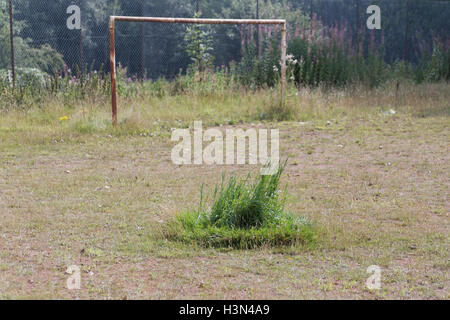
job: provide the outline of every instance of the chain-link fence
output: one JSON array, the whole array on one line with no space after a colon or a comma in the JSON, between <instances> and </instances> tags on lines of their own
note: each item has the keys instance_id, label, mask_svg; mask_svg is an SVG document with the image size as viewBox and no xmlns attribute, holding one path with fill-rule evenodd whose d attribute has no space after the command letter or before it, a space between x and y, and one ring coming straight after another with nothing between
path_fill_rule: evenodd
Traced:
<instances>
[{"instance_id":1,"label":"chain-link fence","mask_svg":"<svg viewBox=\"0 0 450 320\"><path fill-rule=\"evenodd\" d=\"M263 0L222 1L194 0L43 0L37 1L23 0L11 0L13 11L15 62L17 69L37 65L46 71L51 71L51 64L61 57L67 68L97 70L109 68L109 38L108 21L110 15L181 17L193 17L197 10L202 11L202 18L284 18L291 13L302 13L301 17L290 16L291 38L311 27L310 19L324 27L345 29L345 34L354 43L362 41L367 48L370 44L383 47L385 59L390 62L400 59L416 62L422 51L431 50L434 38L448 43L450 26L450 3L445 1L401 0L307 0L277 1L283 4L276 7ZM130 76L154 78L163 77L172 77L188 67L191 61L186 49L186 25L147 23L118 23L116 30L117 62L127 69ZM225 65L241 59L244 45L248 50L249 42L259 46L258 38L263 34L266 39L271 30L265 29L259 34L256 27L226 26L213 26L211 32L213 36L213 53L215 66ZM9 42L9 0L0 0L0 60L0 69L10 69L11 53ZM371 5L377 5L381 10L381 29L369 30L365 24L370 15L366 9ZM286 11L282 6L289 6Z\"/></svg>"}]
</instances>

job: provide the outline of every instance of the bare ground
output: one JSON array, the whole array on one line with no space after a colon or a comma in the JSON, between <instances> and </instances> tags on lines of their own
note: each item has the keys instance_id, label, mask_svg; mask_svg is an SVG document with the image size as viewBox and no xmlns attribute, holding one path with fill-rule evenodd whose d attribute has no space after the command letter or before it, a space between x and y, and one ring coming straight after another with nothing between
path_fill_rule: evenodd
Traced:
<instances>
[{"instance_id":1,"label":"bare ground","mask_svg":"<svg viewBox=\"0 0 450 320\"><path fill-rule=\"evenodd\" d=\"M245 174L259 170L254 166L174 166L170 159L172 144L168 136L111 136L107 134L89 134L45 141L37 144L22 143L15 132L3 133L5 143L2 151L0 173L0 298L171 299L385 299L449 299L449 226L450 144L448 115L430 116L398 112L394 115L384 115L341 122L331 119L329 125L319 125L314 122L254 123L260 127L281 129L281 157L289 157L289 164L282 183L288 184L288 209L298 214L311 217L322 230L321 241L313 248L266 248L250 251L205 249L156 239L151 234L177 213L195 208L199 200L201 183L209 190L221 179L222 172ZM374 291L366 289L367 267L378 264L382 271L382 288ZM71 265L81 266L81 290L67 290L65 269ZM242 129L252 124L241 124Z\"/></svg>"}]
</instances>

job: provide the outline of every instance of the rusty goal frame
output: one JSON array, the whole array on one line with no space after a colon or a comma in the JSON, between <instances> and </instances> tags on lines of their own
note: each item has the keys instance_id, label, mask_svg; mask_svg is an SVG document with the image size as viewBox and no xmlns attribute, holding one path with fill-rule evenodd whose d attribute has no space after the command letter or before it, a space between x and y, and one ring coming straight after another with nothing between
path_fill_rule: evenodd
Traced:
<instances>
[{"instance_id":1,"label":"rusty goal frame","mask_svg":"<svg viewBox=\"0 0 450 320\"><path fill-rule=\"evenodd\" d=\"M262 25L266 24L271 25L281 25L281 77L281 104L285 103L284 102L286 91L286 52L287 48L286 31L286 20L276 19L209 19L187 18L174 18L152 17L113 16L111 16L109 24L110 38L110 64L111 82L112 104L112 122L115 127L117 124L117 105L116 70L115 36L115 21L136 22L171 23L196 24L249 24Z\"/></svg>"}]
</instances>

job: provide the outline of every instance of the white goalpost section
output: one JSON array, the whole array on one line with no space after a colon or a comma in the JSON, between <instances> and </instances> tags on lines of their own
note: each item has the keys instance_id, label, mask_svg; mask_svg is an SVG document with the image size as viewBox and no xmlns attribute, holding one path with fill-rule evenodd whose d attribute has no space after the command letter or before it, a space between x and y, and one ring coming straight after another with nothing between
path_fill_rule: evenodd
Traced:
<instances>
[{"instance_id":1,"label":"white goalpost section","mask_svg":"<svg viewBox=\"0 0 450 320\"><path fill-rule=\"evenodd\" d=\"M112 122L115 127L117 124L117 100L116 77L116 65L115 42L115 21L138 22L167 23L194 24L232 24L281 25L281 77L281 104L285 103L284 102L286 91L286 52L287 48L286 31L286 20L276 19L206 19L184 18L143 17L121 16L111 16L109 25L110 35L110 61L112 104Z\"/></svg>"}]
</instances>

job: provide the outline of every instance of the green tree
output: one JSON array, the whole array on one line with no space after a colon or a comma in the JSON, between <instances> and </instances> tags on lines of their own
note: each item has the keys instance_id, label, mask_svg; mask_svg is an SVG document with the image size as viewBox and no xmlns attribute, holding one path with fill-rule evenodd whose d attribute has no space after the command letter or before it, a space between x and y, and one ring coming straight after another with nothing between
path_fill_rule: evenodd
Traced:
<instances>
[{"instance_id":1,"label":"green tree","mask_svg":"<svg viewBox=\"0 0 450 320\"><path fill-rule=\"evenodd\" d=\"M204 72L205 71L213 66L214 57L212 54L213 50L213 37L211 29L207 25L202 25L192 24L187 27L185 37L184 39L186 44L186 51L189 56L191 60L190 68L200 72ZM201 14L197 12L194 16L195 18L199 18Z\"/></svg>"},{"instance_id":2,"label":"green tree","mask_svg":"<svg viewBox=\"0 0 450 320\"><path fill-rule=\"evenodd\" d=\"M5 2L0 2L0 69L8 68L10 61L10 52L9 35L9 31L7 23L8 20L6 4Z\"/></svg>"}]
</instances>

